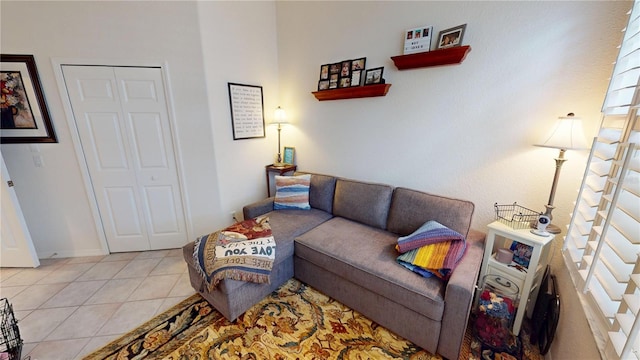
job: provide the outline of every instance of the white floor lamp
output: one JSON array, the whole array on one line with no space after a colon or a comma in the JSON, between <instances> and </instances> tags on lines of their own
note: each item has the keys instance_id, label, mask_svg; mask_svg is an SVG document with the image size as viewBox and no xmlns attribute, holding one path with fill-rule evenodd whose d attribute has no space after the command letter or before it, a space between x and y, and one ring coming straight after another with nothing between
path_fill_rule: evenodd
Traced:
<instances>
[{"instance_id":1,"label":"white floor lamp","mask_svg":"<svg viewBox=\"0 0 640 360\"><path fill-rule=\"evenodd\" d=\"M579 150L588 148L584 134L581 119L574 116L574 113L570 113L565 117L560 117L553 130L539 143L533 145L544 147L559 149L559 156L555 158L556 166L554 177L548 202L546 209L545 215L552 219L552 211L554 208L553 204L562 165L567 159L563 157L566 150ZM549 224L546 230L551 233L556 234L560 233L560 229L557 225Z\"/></svg>"}]
</instances>

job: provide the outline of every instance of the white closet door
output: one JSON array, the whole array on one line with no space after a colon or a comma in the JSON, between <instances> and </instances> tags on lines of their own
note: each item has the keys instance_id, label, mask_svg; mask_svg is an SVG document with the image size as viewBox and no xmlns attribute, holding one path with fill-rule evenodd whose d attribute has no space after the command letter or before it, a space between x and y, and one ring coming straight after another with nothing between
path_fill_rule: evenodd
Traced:
<instances>
[{"instance_id":1,"label":"white closet door","mask_svg":"<svg viewBox=\"0 0 640 360\"><path fill-rule=\"evenodd\" d=\"M187 241L185 223L162 78L160 68L148 68L88 66L65 66L63 72L74 116L110 251L115 252L170 248L180 247Z\"/></svg>"}]
</instances>

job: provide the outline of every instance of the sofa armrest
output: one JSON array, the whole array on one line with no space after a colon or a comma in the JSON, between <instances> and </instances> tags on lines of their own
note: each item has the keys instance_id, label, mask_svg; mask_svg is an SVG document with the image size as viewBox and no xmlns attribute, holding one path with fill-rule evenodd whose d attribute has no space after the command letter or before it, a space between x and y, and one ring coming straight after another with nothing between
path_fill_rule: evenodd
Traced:
<instances>
[{"instance_id":1,"label":"sofa armrest","mask_svg":"<svg viewBox=\"0 0 640 360\"><path fill-rule=\"evenodd\" d=\"M456 267L447 285L445 295L445 305L438 347L438 353L448 358L456 358L462 344L468 321L473 300L475 293L477 281L484 254L484 244L486 234L474 230L470 230L467 239L467 250L462 260Z\"/></svg>"},{"instance_id":2,"label":"sofa armrest","mask_svg":"<svg viewBox=\"0 0 640 360\"><path fill-rule=\"evenodd\" d=\"M243 219L250 219L267 213L273 211L274 197L270 197L254 203L247 205L243 207Z\"/></svg>"}]
</instances>

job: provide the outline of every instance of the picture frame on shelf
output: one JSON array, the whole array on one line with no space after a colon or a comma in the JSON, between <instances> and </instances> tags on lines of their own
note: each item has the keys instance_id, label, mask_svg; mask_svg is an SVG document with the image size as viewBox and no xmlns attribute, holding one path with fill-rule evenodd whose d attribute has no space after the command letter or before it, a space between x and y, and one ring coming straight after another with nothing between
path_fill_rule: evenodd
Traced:
<instances>
[{"instance_id":1,"label":"picture frame on shelf","mask_svg":"<svg viewBox=\"0 0 640 360\"><path fill-rule=\"evenodd\" d=\"M328 80L320 80L318 83L318 91L327 90L329 89L330 80L326 79Z\"/></svg>"},{"instance_id":2,"label":"picture frame on shelf","mask_svg":"<svg viewBox=\"0 0 640 360\"><path fill-rule=\"evenodd\" d=\"M285 145L283 155L283 163L291 165L294 165L295 157L294 159L295 152L295 148L293 147L286 147Z\"/></svg>"},{"instance_id":3,"label":"picture frame on shelf","mask_svg":"<svg viewBox=\"0 0 640 360\"><path fill-rule=\"evenodd\" d=\"M350 86L353 87L362 85L361 84L361 79L362 71L364 70L353 70L351 76Z\"/></svg>"},{"instance_id":4,"label":"picture frame on shelf","mask_svg":"<svg viewBox=\"0 0 640 360\"><path fill-rule=\"evenodd\" d=\"M441 49L453 47L461 45L466 27L467 24L463 24L458 26L447 29L440 32L438 38L437 49Z\"/></svg>"},{"instance_id":5,"label":"picture frame on shelf","mask_svg":"<svg viewBox=\"0 0 640 360\"><path fill-rule=\"evenodd\" d=\"M325 65L321 65L320 76L320 80L328 80L329 78L329 70L330 64L323 64Z\"/></svg>"},{"instance_id":6,"label":"picture frame on shelf","mask_svg":"<svg viewBox=\"0 0 640 360\"><path fill-rule=\"evenodd\" d=\"M361 58L352 60L351 70L353 71L364 70L366 65L366 57Z\"/></svg>"},{"instance_id":7,"label":"picture frame on shelf","mask_svg":"<svg viewBox=\"0 0 640 360\"><path fill-rule=\"evenodd\" d=\"M47 106L33 55L22 55L0 54L0 80L3 100L1 106L1 124L2 134L0 138L1 143L58 143Z\"/></svg>"},{"instance_id":8,"label":"picture frame on shelf","mask_svg":"<svg viewBox=\"0 0 640 360\"><path fill-rule=\"evenodd\" d=\"M330 75L329 84L329 89L334 89L338 88L339 74L335 73L337 74L332 74Z\"/></svg>"},{"instance_id":9,"label":"picture frame on shelf","mask_svg":"<svg viewBox=\"0 0 640 360\"><path fill-rule=\"evenodd\" d=\"M403 54L409 54L421 52L426 52L430 51L432 34L433 32L433 26L426 26L416 27L418 28L408 29L405 31L404 50Z\"/></svg>"},{"instance_id":10,"label":"picture frame on shelf","mask_svg":"<svg viewBox=\"0 0 640 360\"><path fill-rule=\"evenodd\" d=\"M365 85L368 85L379 84L383 83L383 73L384 67L376 67L378 68L374 68L366 70L365 79Z\"/></svg>"},{"instance_id":11,"label":"picture frame on shelf","mask_svg":"<svg viewBox=\"0 0 640 360\"><path fill-rule=\"evenodd\" d=\"M341 69L341 64L339 63L331 63L329 67L329 73L330 75L335 74L339 74Z\"/></svg>"},{"instance_id":12,"label":"picture frame on shelf","mask_svg":"<svg viewBox=\"0 0 640 360\"><path fill-rule=\"evenodd\" d=\"M349 77L341 77L339 83L338 87L341 88L347 88L351 86L351 78Z\"/></svg>"},{"instance_id":13,"label":"picture frame on shelf","mask_svg":"<svg viewBox=\"0 0 640 360\"><path fill-rule=\"evenodd\" d=\"M346 60L341 62L341 66L340 75L341 78L345 77L349 77L350 78L351 73L351 69L352 61L350 60Z\"/></svg>"}]
</instances>

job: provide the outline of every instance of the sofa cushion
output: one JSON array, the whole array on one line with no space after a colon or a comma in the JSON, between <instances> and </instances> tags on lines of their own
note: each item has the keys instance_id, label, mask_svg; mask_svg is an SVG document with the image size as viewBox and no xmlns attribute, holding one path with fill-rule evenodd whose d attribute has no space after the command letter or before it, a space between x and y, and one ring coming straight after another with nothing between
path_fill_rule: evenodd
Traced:
<instances>
[{"instance_id":1,"label":"sofa cushion","mask_svg":"<svg viewBox=\"0 0 640 360\"><path fill-rule=\"evenodd\" d=\"M325 211L332 214L333 208L333 202L335 190L336 178L331 176L315 174L311 174L311 182L309 196L309 202L311 207Z\"/></svg>"},{"instance_id":2,"label":"sofa cushion","mask_svg":"<svg viewBox=\"0 0 640 360\"><path fill-rule=\"evenodd\" d=\"M387 226L389 231L405 236L413 232L429 220L433 220L465 236L468 234L471 224L472 217L474 209L474 204L468 201L439 196L404 188L396 188L393 193Z\"/></svg>"},{"instance_id":3,"label":"sofa cushion","mask_svg":"<svg viewBox=\"0 0 640 360\"><path fill-rule=\"evenodd\" d=\"M351 180L341 179L337 179L333 208L333 214L381 229L385 229L393 188L389 185L369 183Z\"/></svg>"},{"instance_id":4,"label":"sofa cushion","mask_svg":"<svg viewBox=\"0 0 640 360\"><path fill-rule=\"evenodd\" d=\"M295 253L297 257L304 259L322 268L368 289L436 321L441 321L444 309L444 295L445 283L436 278L424 278L407 270L396 262L397 253L395 249L397 235L340 217L335 217L295 239Z\"/></svg>"},{"instance_id":5,"label":"sofa cushion","mask_svg":"<svg viewBox=\"0 0 640 360\"><path fill-rule=\"evenodd\" d=\"M276 188L276 193L274 201L274 210L285 209L301 209L306 210L310 209L309 198L309 188L311 175L305 174L307 175L291 176L275 176Z\"/></svg>"}]
</instances>

